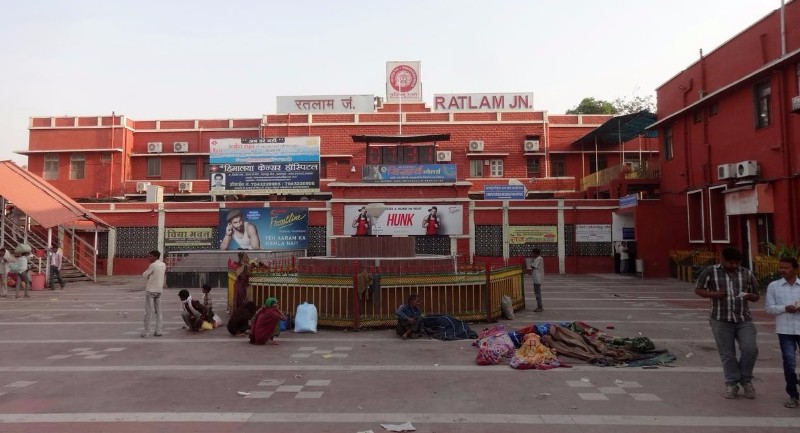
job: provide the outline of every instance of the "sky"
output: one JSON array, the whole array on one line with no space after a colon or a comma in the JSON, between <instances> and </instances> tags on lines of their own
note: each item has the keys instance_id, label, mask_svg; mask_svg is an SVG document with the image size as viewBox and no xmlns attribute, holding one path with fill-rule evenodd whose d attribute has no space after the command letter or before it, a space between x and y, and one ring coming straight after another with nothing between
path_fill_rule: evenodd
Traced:
<instances>
[{"instance_id":1,"label":"sky","mask_svg":"<svg viewBox=\"0 0 800 433\"><path fill-rule=\"evenodd\" d=\"M24 165L27 158L13 151L27 149L29 117L121 114L137 120L158 119L255 118L275 112L276 96L370 94L385 96L386 61L421 61L422 98L431 106L434 94L533 92L535 109L562 114L586 97L607 100L654 95L656 88L698 59L700 48L706 54L780 6L780 0L517 0L407 0L271 1L142 0L88 1L0 0L0 160L11 159Z\"/></svg>"}]
</instances>

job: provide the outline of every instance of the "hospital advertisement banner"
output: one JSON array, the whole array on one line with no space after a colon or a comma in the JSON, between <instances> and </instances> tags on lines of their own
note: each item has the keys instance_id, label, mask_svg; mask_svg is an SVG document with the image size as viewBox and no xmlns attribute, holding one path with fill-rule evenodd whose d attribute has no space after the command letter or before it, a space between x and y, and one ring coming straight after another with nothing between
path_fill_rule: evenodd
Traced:
<instances>
[{"instance_id":1,"label":"hospital advertisement banner","mask_svg":"<svg viewBox=\"0 0 800 433\"><path fill-rule=\"evenodd\" d=\"M269 207L265 208L248 208L220 209L219 216L219 236L218 245L220 250L282 250L307 249L308 213L308 208L288 208Z\"/></svg>"},{"instance_id":2,"label":"hospital advertisement banner","mask_svg":"<svg viewBox=\"0 0 800 433\"><path fill-rule=\"evenodd\" d=\"M443 204L411 204L407 205L346 205L344 209L344 235L356 235L359 231L359 227L366 227L367 231L362 231L361 235L415 236L432 235L463 235L463 205Z\"/></svg>"},{"instance_id":3,"label":"hospital advertisement banner","mask_svg":"<svg viewBox=\"0 0 800 433\"><path fill-rule=\"evenodd\" d=\"M263 194L312 194L320 191L320 137L278 137L258 139L225 138L210 140L210 193L219 195L232 194L254 195Z\"/></svg>"},{"instance_id":4,"label":"hospital advertisement banner","mask_svg":"<svg viewBox=\"0 0 800 433\"><path fill-rule=\"evenodd\" d=\"M385 165L367 164L362 167L362 181L372 183L444 183L456 181L456 164L407 164Z\"/></svg>"},{"instance_id":5,"label":"hospital advertisement banner","mask_svg":"<svg viewBox=\"0 0 800 433\"><path fill-rule=\"evenodd\" d=\"M508 233L509 244L543 243L553 243L557 242L557 226L509 226Z\"/></svg>"},{"instance_id":6,"label":"hospital advertisement banner","mask_svg":"<svg viewBox=\"0 0 800 433\"><path fill-rule=\"evenodd\" d=\"M409 102L422 102L421 77L421 61L390 61L386 63L386 101L404 103Z\"/></svg>"}]
</instances>

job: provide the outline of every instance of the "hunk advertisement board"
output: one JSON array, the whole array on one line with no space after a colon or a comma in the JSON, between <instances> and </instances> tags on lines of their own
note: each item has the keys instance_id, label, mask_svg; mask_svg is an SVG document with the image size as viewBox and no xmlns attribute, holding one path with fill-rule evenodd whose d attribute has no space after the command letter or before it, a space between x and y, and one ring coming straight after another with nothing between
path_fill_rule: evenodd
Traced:
<instances>
[{"instance_id":1,"label":"hunk advertisement board","mask_svg":"<svg viewBox=\"0 0 800 433\"><path fill-rule=\"evenodd\" d=\"M224 138L210 140L210 190L212 194L243 194L247 195L266 194L309 194L319 192L320 150L320 137L301 137L278 137L259 139Z\"/></svg>"},{"instance_id":2,"label":"hunk advertisement board","mask_svg":"<svg viewBox=\"0 0 800 433\"><path fill-rule=\"evenodd\" d=\"M220 250L280 250L307 249L308 208L283 208L271 207L269 208L250 208L220 209L219 218L219 237L218 244Z\"/></svg>"},{"instance_id":3,"label":"hunk advertisement board","mask_svg":"<svg viewBox=\"0 0 800 433\"><path fill-rule=\"evenodd\" d=\"M412 204L410 205L389 205L383 206L377 210L370 206L354 205L346 205L344 209L344 235L356 235L360 226L365 226L369 229L365 235L389 235L400 236L423 235L463 235L463 205L441 204L430 204L422 205ZM360 221L364 219L368 220L366 224Z\"/></svg>"}]
</instances>

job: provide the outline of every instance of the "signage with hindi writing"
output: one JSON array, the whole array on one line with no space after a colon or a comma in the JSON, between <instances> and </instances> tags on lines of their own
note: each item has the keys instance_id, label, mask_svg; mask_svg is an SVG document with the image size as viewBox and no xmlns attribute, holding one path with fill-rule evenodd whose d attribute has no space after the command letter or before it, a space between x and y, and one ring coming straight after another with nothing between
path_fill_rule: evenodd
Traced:
<instances>
[{"instance_id":1,"label":"signage with hindi writing","mask_svg":"<svg viewBox=\"0 0 800 433\"><path fill-rule=\"evenodd\" d=\"M213 229L209 227L190 227L186 228L165 228L164 245L170 247L211 247L213 244Z\"/></svg>"},{"instance_id":2,"label":"signage with hindi writing","mask_svg":"<svg viewBox=\"0 0 800 433\"><path fill-rule=\"evenodd\" d=\"M462 94L434 94L433 110L441 112L458 111L520 111L533 110L533 93L466 93Z\"/></svg>"},{"instance_id":3,"label":"signage with hindi writing","mask_svg":"<svg viewBox=\"0 0 800 433\"><path fill-rule=\"evenodd\" d=\"M612 224L576 224L576 242L612 242Z\"/></svg>"},{"instance_id":4,"label":"signage with hindi writing","mask_svg":"<svg viewBox=\"0 0 800 433\"><path fill-rule=\"evenodd\" d=\"M422 94L420 77L421 75L421 61L390 61L386 63L386 102L422 102Z\"/></svg>"},{"instance_id":5,"label":"signage with hindi writing","mask_svg":"<svg viewBox=\"0 0 800 433\"><path fill-rule=\"evenodd\" d=\"M259 139L251 139L227 138L210 140L210 193L215 194L273 194L277 193L288 194L308 194L319 192L320 184L319 178L320 164L320 137L279 137Z\"/></svg>"},{"instance_id":6,"label":"signage with hindi writing","mask_svg":"<svg viewBox=\"0 0 800 433\"><path fill-rule=\"evenodd\" d=\"M326 96L277 96L277 108L276 112L280 114L295 113L311 113L315 114L322 113L370 113L374 112L374 95L330 95Z\"/></svg>"},{"instance_id":7,"label":"signage with hindi writing","mask_svg":"<svg viewBox=\"0 0 800 433\"><path fill-rule=\"evenodd\" d=\"M557 226L509 226L508 229L509 233L508 238L510 244L541 243L553 243L557 242Z\"/></svg>"},{"instance_id":8,"label":"signage with hindi writing","mask_svg":"<svg viewBox=\"0 0 800 433\"><path fill-rule=\"evenodd\" d=\"M407 164L385 165L373 165L362 165L362 179L364 182L377 183L425 183L456 182L456 164Z\"/></svg>"},{"instance_id":9,"label":"signage with hindi writing","mask_svg":"<svg viewBox=\"0 0 800 433\"><path fill-rule=\"evenodd\" d=\"M638 205L638 194L630 194L619 198L619 209L634 207Z\"/></svg>"},{"instance_id":10,"label":"signage with hindi writing","mask_svg":"<svg viewBox=\"0 0 800 433\"><path fill-rule=\"evenodd\" d=\"M268 208L248 208L220 209L219 218L219 250L274 250L307 249L308 208L292 208L270 207Z\"/></svg>"},{"instance_id":11,"label":"signage with hindi writing","mask_svg":"<svg viewBox=\"0 0 800 433\"><path fill-rule=\"evenodd\" d=\"M369 207L361 205L346 205L344 211L344 235L355 235L360 225L360 218L368 219L366 235L388 235L399 236L422 235L463 235L463 205L443 204L415 204L413 205L392 205L382 206L379 212L368 211Z\"/></svg>"},{"instance_id":12,"label":"signage with hindi writing","mask_svg":"<svg viewBox=\"0 0 800 433\"><path fill-rule=\"evenodd\" d=\"M523 200L525 197L525 189L523 185L484 185L484 199L489 200Z\"/></svg>"}]
</instances>

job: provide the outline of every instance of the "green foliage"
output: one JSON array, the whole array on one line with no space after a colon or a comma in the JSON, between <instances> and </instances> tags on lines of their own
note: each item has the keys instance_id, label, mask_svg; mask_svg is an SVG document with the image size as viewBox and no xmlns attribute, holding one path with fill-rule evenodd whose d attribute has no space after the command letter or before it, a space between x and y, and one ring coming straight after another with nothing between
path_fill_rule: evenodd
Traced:
<instances>
[{"instance_id":1,"label":"green foliage","mask_svg":"<svg viewBox=\"0 0 800 433\"><path fill-rule=\"evenodd\" d=\"M566 114L617 114L618 111L611 102L596 99L592 97L587 97L580 102L577 107L566 111Z\"/></svg>"},{"instance_id":2,"label":"green foliage","mask_svg":"<svg viewBox=\"0 0 800 433\"><path fill-rule=\"evenodd\" d=\"M637 113L644 110L654 113L656 112L656 105L651 94L643 97L639 96L636 96L630 99L623 98L619 98L614 101L613 104L619 114L626 114Z\"/></svg>"},{"instance_id":3,"label":"green foliage","mask_svg":"<svg viewBox=\"0 0 800 433\"><path fill-rule=\"evenodd\" d=\"M798 258L800 255L800 247L795 247L787 245L782 242L779 242L776 244L769 242L765 242L768 251L768 255L780 258L785 256Z\"/></svg>"}]
</instances>

